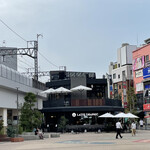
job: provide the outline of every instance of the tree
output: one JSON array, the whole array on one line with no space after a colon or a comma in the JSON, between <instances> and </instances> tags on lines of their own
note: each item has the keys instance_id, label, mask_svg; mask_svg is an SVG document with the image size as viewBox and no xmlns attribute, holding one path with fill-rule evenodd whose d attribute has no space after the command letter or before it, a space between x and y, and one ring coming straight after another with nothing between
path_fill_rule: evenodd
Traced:
<instances>
[{"instance_id":1,"label":"tree","mask_svg":"<svg viewBox=\"0 0 150 150\"><path fill-rule=\"evenodd\" d=\"M122 93L119 93L118 98L118 100L122 100Z\"/></svg>"},{"instance_id":2,"label":"tree","mask_svg":"<svg viewBox=\"0 0 150 150\"><path fill-rule=\"evenodd\" d=\"M28 94L24 97L25 101L22 108L21 109L20 124L22 127L24 131L32 131L34 127L35 128L38 127L41 125L42 121L42 113L36 109L34 108L35 104L36 101L37 103L36 95L30 92L28 93L26 93Z\"/></svg>"},{"instance_id":3,"label":"tree","mask_svg":"<svg viewBox=\"0 0 150 150\"><path fill-rule=\"evenodd\" d=\"M127 99L128 107L129 111L135 111L136 99L136 95L133 87L129 87L128 91L127 92Z\"/></svg>"},{"instance_id":4,"label":"tree","mask_svg":"<svg viewBox=\"0 0 150 150\"><path fill-rule=\"evenodd\" d=\"M0 120L0 134L2 134L3 124L3 120Z\"/></svg>"},{"instance_id":5,"label":"tree","mask_svg":"<svg viewBox=\"0 0 150 150\"><path fill-rule=\"evenodd\" d=\"M64 117L66 116L61 116L60 119L58 126L58 130L62 131L63 133L65 131L66 125L68 121L69 120Z\"/></svg>"}]
</instances>

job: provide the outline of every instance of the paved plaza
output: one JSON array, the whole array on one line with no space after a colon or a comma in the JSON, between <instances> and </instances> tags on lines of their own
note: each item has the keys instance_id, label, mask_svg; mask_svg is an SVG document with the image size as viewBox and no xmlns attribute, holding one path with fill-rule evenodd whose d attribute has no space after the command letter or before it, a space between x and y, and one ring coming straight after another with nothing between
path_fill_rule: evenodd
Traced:
<instances>
[{"instance_id":1,"label":"paved plaza","mask_svg":"<svg viewBox=\"0 0 150 150\"><path fill-rule=\"evenodd\" d=\"M0 142L0 150L146 150L150 149L150 131L142 130L138 130L136 136L132 136L131 133L123 133L123 138L121 139L115 139L115 132L113 133L86 133L73 134L69 133L61 134L60 137L56 138L52 138L41 140L36 140L20 142L16 143L8 142Z\"/></svg>"}]
</instances>

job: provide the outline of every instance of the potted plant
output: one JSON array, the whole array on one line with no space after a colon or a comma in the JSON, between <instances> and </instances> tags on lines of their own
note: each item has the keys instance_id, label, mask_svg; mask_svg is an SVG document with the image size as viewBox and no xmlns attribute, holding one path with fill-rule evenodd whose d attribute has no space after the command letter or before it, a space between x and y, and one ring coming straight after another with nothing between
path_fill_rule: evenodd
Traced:
<instances>
[{"instance_id":1,"label":"potted plant","mask_svg":"<svg viewBox=\"0 0 150 150\"><path fill-rule=\"evenodd\" d=\"M10 141L13 142L20 142L24 141L24 138L20 137L16 137L17 129L17 128L11 125L12 126L8 126L7 130L7 134L9 138L10 136Z\"/></svg>"},{"instance_id":2,"label":"potted plant","mask_svg":"<svg viewBox=\"0 0 150 150\"><path fill-rule=\"evenodd\" d=\"M3 124L3 120L0 120L0 141L3 140L6 136L5 134L4 136Z\"/></svg>"}]
</instances>

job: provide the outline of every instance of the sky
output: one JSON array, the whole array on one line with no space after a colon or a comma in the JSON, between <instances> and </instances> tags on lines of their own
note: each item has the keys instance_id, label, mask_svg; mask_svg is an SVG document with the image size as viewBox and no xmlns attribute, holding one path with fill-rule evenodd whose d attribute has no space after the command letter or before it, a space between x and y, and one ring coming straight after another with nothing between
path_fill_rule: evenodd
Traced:
<instances>
[{"instance_id":1,"label":"sky","mask_svg":"<svg viewBox=\"0 0 150 150\"><path fill-rule=\"evenodd\" d=\"M108 72L109 63L117 61L117 49L121 47L122 43L127 43L139 46L144 43L144 39L150 38L150 23L149 19L150 9L149 10L150 0L31 0L0 0L0 18L6 25L0 22L0 46L16 47L19 48L27 46L26 41L37 40L37 34L42 34L43 36L38 38L39 46L38 63L39 71L49 71L58 70L62 66L66 66L67 71L91 72L95 72L97 78L100 78ZM33 72L34 60L26 56L18 56L18 70L21 72L27 72L28 68L33 68L29 70ZM48 78L40 78L41 81L46 82ZM15 32L23 38L21 38L13 33ZM12 28L13 32L8 28Z\"/></svg>"}]
</instances>

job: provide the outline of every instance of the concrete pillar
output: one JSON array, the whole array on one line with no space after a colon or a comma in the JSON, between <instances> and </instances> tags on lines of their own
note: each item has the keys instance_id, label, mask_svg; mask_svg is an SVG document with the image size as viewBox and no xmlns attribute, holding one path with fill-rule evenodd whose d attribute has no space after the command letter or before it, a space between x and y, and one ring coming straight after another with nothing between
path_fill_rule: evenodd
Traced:
<instances>
[{"instance_id":1,"label":"concrete pillar","mask_svg":"<svg viewBox=\"0 0 150 150\"><path fill-rule=\"evenodd\" d=\"M7 121L7 109L5 107L3 110L2 108L2 114L3 120L4 122L3 121L4 127L4 133L6 133Z\"/></svg>"},{"instance_id":2,"label":"concrete pillar","mask_svg":"<svg viewBox=\"0 0 150 150\"><path fill-rule=\"evenodd\" d=\"M2 113L4 124L4 126L7 126L7 109L3 109Z\"/></svg>"}]
</instances>

